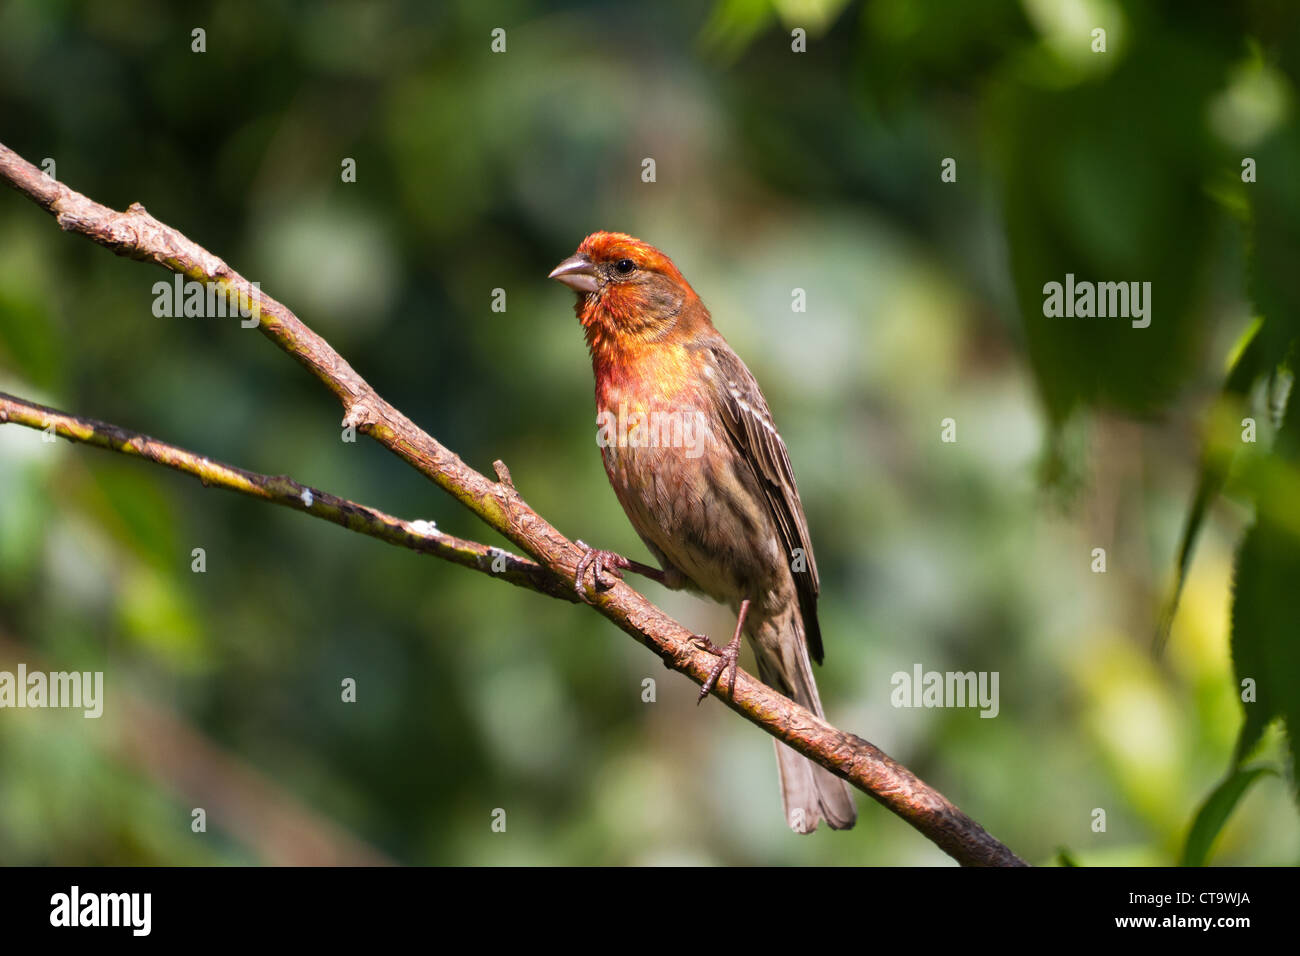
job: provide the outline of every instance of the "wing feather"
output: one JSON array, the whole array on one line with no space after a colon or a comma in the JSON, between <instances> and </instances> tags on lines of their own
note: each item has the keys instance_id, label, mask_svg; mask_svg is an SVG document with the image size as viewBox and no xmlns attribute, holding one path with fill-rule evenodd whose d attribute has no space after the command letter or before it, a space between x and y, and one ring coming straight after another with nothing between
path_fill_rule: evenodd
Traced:
<instances>
[{"instance_id":1,"label":"wing feather","mask_svg":"<svg viewBox=\"0 0 1300 956\"><path fill-rule=\"evenodd\" d=\"M793 573L810 655L819 664L823 659L823 648L816 610L820 584L805 514L800 500L788 451L772 420L771 413L754 377L735 353L723 343L708 346L719 379L716 394L720 396L722 417L731 439L741 455L751 466L765 494L769 511L788 559L793 563L797 548L804 557L806 571Z\"/></svg>"}]
</instances>

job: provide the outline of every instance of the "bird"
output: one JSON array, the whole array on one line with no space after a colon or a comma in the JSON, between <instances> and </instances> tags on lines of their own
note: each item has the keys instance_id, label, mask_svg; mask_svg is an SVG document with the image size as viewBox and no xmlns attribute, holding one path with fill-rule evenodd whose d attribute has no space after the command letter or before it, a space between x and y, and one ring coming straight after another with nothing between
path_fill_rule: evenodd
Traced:
<instances>
[{"instance_id":1,"label":"bird","mask_svg":"<svg viewBox=\"0 0 1300 956\"><path fill-rule=\"evenodd\" d=\"M605 590L628 569L672 588L698 592L732 608L738 618L731 642L720 648L701 635L696 639L719 659L700 691L701 702L729 670L733 689L743 633L755 653L759 680L822 717L824 713L810 662L825 657L816 609L820 586L808 528L787 449L754 376L713 325L710 312L668 256L651 245L625 233L592 232L549 276L577 292L575 307L593 365L600 451L606 474L626 516L660 566L656 567L578 542L584 552L573 581L579 595L587 600L586 573L590 569L593 588ZM823 820L833 829L851 828L857 812L847 783L779 741L775 741L785 819L791 830L808 834Z\"/></svg>"}]
</instances>

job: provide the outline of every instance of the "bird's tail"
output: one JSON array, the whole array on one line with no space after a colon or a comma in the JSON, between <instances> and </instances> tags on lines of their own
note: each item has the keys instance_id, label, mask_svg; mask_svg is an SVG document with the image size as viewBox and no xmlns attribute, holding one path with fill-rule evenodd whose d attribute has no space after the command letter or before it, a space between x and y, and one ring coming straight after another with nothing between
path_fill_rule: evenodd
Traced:
<instances>
[{"instance_id":1,"label":"bird's tail","mask_svg":"<svg viewBox=\"0 0 1300 956\"><path fill-rule=\"evenodd\" d=\"M856 809L847 783L819 765L815 764L780 741L774 741L786 820L791 829L801 833L812 832L823 818L832 829L849 829L856 823ZM818 715L824 716L809 658L798 611L792 607L787 613L764 622L751 635L756 653L759 676L762 681Z\"/></svg>"}]
</instances>

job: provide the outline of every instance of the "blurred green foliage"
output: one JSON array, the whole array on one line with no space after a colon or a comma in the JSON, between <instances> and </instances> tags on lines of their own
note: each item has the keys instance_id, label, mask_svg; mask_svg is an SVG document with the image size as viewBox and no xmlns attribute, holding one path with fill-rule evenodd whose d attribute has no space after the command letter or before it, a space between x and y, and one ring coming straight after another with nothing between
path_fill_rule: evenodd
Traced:
<instances>
[{"instance_id":1,"label":"blurred green foliage","mask_svg":"<svg viewBox=\"0 0 1300 956\"><path fill-rule=\"evenodd\" d=\"M594 443L590 371L567 292L544 277L592 229L631 231L671 254L762 383L791 450L821 567L827 664L818 675L830 720L883 746L1031 861L1075 864L1296 863L1300 826L1280 769L1297 697L1295 580L1300 512L1286 353L1296 338L1300 144L1295 118L1300 41L1293 4L1255 0L1238 4L760 0L604 6L591 3L200 3L16 0L0 8L0 141L96 200L119 208L138 200L295 309L390 400L478 469L503 457L528 502L569 535L645 558L605 481ZM99 722L66 711L0 711L0 863L245 863L273 858L233 814L211 806L207 834L190 832L191 810L220 790L202 752L167 752L152 771L120 746L128 699L161 708L313 814L400 863L946 863L943 854L864 797L855 831L799 838L782 827L771 748L758 731L711 704L597 616L133 461L0 427L0 668L104 669L109 701ZM341 442L337 403L261 337L230 322L152 316L153 271L65 235L26 199L0 196L0 390L140 430L247 468L282 474L463 535L502 543L377 445ZM1065 277L1153 283L1152 325L1043 316L1043 284ZM999 671L1001 714L890 707L890 676L925 669ZM726 610L646 584L647 594L692 628L720 635L732 626ZM1149 652L1186 526L1187 576L1164 654ZM1258 334L1237 388L1224 389L1225 361L1255 321ZM1258 419L1258 444L1241 445L1241 417ZM1257 680L1258 701L1242 705L1239 678ZM791 313L791 289L807 290L808 313ZM357 679L357 703L339 702L343 678ZM958 442L938 440L946 417L957 420ZM507 52L491 52L492 29L506 29ZM940 180L942 159L956 159L956 183Z\"/></svg>"}]
</instances>

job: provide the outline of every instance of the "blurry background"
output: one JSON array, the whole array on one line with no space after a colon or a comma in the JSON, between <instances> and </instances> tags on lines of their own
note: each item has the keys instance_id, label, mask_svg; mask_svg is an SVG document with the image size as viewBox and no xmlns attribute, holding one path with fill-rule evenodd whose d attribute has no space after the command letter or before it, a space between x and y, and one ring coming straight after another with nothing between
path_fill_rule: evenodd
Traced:
<instances>
[{"instance_id":1,"label":"blurry background","mask_svg":"<svg viewBox=\"0 0 1300 956\"><path fill-rule=\"evenodd\" d=\"M591 370L568 290L544 278L593 229L627 230L672 255L763 385L795 463L822 574L826 664L817 674L830 720L881 745L1031 862L1176 863L1197 808L1230 768L1242 718L1228 641L1233 553L1252 517L1251 489L1234 482L1208 512L1165 654L1150 650L1228 361L1260 313L1274 365L1293 335L1297 137L1294 118L1300 35L1287 4L801 0L609 5L586 3L198 3L11 0L0 9L0 141L88 196L118 209L138 200L297 311L392 402L481 471L503 457L527 501L567 535L646 559L606 482L595 443ZM590 610L557 602L124 457L0 427L0 668L105 670L106 715L96 722L71 711L0 710L0 863L245 863L380 858L405 863L949 863L948 857L861 794L857 829L799 838L783 826L770 740L714 702L694 707L695 688ZM260 335L231 321L153 317L153 283L168 276L66 235L28 199L0 193L0 389L501 545L471 515L373 442L342 443L336 401ZM1293 864L1300 855L1300 827L1285 779L1268 775L1246 794L1215 846L1214 863ZM1069 273L1091 281L1151 281L1152 326L1140 331L1121 319L1044 319L1041 286ZM890 675L923 669L1000 672L1001 713L893 708ZM729 611L645 582L646 594L692 629L725 636ZM1243 395L1268 456L1280 385ZM1264 736L1262 760L1281 767L1287 747L1276 727ZM1268 625L1294 636L1294 604L1282 602ZM191 833L192 808L208 809L208 833ZM1240 182L1245 156L1258 160L1258 183ZM357 679L357 703L339 702L344 677ZM957 443L940 442L942 419L956 419ZM657 680L657 702L642 702L643 678ZM356 183L341 182L343 159L356 159Z\"/></svg>"}]
</instances>

